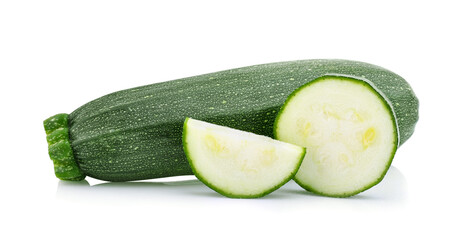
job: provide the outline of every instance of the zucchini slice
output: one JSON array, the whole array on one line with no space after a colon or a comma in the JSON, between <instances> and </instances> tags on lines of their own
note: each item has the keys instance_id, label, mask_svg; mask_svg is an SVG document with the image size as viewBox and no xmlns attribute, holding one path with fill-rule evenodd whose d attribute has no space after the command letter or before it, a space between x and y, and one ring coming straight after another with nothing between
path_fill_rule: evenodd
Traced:
<instances>
[{"instance_id":1,"label":"zucchini slice","mask_svg":"<svg viewBox=\"0 0 464 240\"><path fill-rule=\"evenodd\" d=\"M287 143L278 141L271 138L198 120L187 118L184 123L183 134L183 143L184 151L196 177L206 185L222 195L233 198L255 198L264 196L277 189L291 179L297 171L305 155L305 148Z\"/></svg>"},{"instance_id":2,"label":"zucchini slice","mask_svg":"<svg viewBox=\"0 0 464 240\"><path fill-rule=\"evenodd\" d=\"M336 197L346 197L354 195L366 190L380 182L390 166L398 145L399 141L396 119L390 103L366 80L345 76L323 76L295 90L289 97L277 116L274 128L276 139L306 147L308 152L301 166L294 179L298 184L307 190L322 195Z\"/></svg>"}]
</instances>

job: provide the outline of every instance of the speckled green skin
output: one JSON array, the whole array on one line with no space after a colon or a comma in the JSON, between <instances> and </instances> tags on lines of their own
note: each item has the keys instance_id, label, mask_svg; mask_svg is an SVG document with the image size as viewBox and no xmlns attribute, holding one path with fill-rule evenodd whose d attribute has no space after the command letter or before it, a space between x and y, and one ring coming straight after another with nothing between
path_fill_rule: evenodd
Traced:
<instances>
[{"instance_id":1,"label":"speckled green skin","mask_svg":"<svg viewBox=\"0 0 464 240\"><path fill-rule=\"evenodd\" d=\"M418 117L417 108L418 104L417 99L407 83L399 76L383 68L365 63L343 60L302 60L258 65L229 70L149 85L121 91L101 97L82 106L69 115L69 138L77 164L85 175L108 181L125 181L193 174L183 152L182 141L182 130L184 119L188 117L272 137L274 119L289 94L302 85L321 76L328 74L343 74L363 77L373 81L389 98L395 107L397 103L403 108L394 109L397 116L402 144L411 136Z\"/></svg>"}]
</instances>

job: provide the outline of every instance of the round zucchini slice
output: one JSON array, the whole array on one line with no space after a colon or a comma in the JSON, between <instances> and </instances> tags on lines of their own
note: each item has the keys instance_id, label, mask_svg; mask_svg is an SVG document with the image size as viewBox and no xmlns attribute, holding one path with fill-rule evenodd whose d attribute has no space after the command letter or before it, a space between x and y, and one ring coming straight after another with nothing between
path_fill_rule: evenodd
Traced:
<instances>
[{"instance_id":1,"label":"round zucchini slice","mask_svg":"<svg viewBox=\"0 0 464 240\"><path fill-rule=\"evenodd\" d=\"M233 198L254 198L261 197L272 192L290 180L296 173L305 155L305 148L291 144L275 140L271 138L193 119L187 118L184 123L183 134L183 145L185 153L192 169L197 178L209 187L222 195Z\"/></svg>"},{"instance_id":2,"label":"round zucchini slice","mask_svg":"<svg viewBox=\"0 0 464 240\"><path fill-rule=\"evenodd\" d=\"M275 139L306 147L307 153L300 168L293 179L306 190L322 195L334 197L346 197L354 195L366 190L380 182L383 178L390 166L399 142L395 115L388 100L383 96L366 80L343 76L324 76L308 83L293 92L288 98L277 116L274 127Z\"/></svg>"}]
</instances>

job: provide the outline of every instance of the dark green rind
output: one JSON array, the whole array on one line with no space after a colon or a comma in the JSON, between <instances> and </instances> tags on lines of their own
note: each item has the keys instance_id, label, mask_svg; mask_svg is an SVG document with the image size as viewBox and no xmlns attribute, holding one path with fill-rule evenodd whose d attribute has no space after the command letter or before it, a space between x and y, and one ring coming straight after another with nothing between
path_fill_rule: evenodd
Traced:
<instances>
[{"instance_id":1,"label":"dark green rind","mask_svg":"<svg viewBox=\"0 0 464 240\"><path fill-rule=\"evenodd\" d=\"M394 146L390 155L390 158L386 164L384 172L382 172L378 179L362 188L357 191L337 194L331 194L316 190L311 186L300 181L295 177L294 180L296 183L306 190L323 196L332 197L343 198L353 196L365 191L371 188L376 185L382 181L391 165L396 152L398 147L399 147L398 143L399 137L396 118L390 102L380 92L373 87L369 80L353 76L327 75L316 79L302 86L293 92L291 94L287 99L278 114L274 123L274 135L278 141L279 137L277 133L278 127L278 122L284 110L287 105L297 93L312 84L325 79L329 78L333 79L334 77L345 80L352 81L365 86L378 96L378 98L382 100L385 108L389 111L395 133L393 134L397 137L394 139L393 146Z\"/></svg>"},{"instance_id":2,"label":"dark green rind","mask_svg":"<svg viewBox=\"0 0 464 240\"><path fill-rule=\"evenodd\" d=\"M77 163L84 174L98 179L112 181L125 181L147 179L181 175L189 175L193 173L182 150L182 128L184 120L188 117L272 137L274 118L289 94L302 85L312 80L327 74L343 74L363 77L371 80L387 95L393 104L412 105L408 108L394 109L398 117L402 144L412 134L418 113L407 109L417 110L417 99L407 83L399 76L383 68L365 63L343 60L303 60L265 64L229 70L144 86L112 93L90 102L77 109L69 115L69 138ZM389 88L393 85L397 90Z\"/></svg>"},{"instance_id":3,"label":"dark green rind","mask_svg":"<svg viewBox=\"0 0 464 240\"><path fill-rule=\"evenodd\" d=\"M299 160L294 169L282 182L276 185L269 189L266 189L261 192L255 194L247 195L234 194L226 191L217 186L213 184L204 177L200 173L195 166L194 161L190 156L188 148L188 143L186 140L188 132L187 123L190 118L186 118L184 122L182 138L183 146L186 157L193 172L196 177L207 186L218 193L224 196L231 198L259 198L269 194L276 190L292 179L294 177L302 163L303 160L306 153L306 148L303 148L304 150L301 155Z\"/></svg>"},{"instance_id":4,"label":"dark green rind","mask_svg":"<svg viewBox=\"0 0 464 240\"><path fill-rule=\"evenodd\" d=\"M44 121L44 128L47 135L47 139L48 145L49 155L54 164L54 169L56 177L62 180L78 181L82 180L86 177L80 170L74 158L72 149L69 141L68 130L68 114L58 114L49 118Z\"/></svg>"}]
</instances>

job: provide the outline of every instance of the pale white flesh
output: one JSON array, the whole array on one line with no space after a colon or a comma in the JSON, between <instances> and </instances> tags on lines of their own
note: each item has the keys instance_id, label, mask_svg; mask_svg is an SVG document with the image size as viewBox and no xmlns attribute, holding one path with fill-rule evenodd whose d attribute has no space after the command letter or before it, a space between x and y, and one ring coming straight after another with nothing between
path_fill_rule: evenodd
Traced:
<instances>
[{"instance_id":1,"label":"pale white flesh","mask_svg":"<svg viewBox=\"0 0 464 240\"><path fill-rule=\"evenodd\" d=\"M396 149L396 124L390 108L382 98L373 88L359 80L351 80L335 77L326 77L320 81L316 81L300 89L289 99L279 115L275 128L276 138L283 141L306 147L307 153L300 168L295 176L295 180L306 189L325 195L334 196L349 196L360 192L374 185L380 181L390 165Z\"/></svg>"},{"instance_id":2,"label":"pale white flesh","mask_svg":"<svg viewBox=\"0 0 464 240\"><path fill-rule=\"evenodd\" d=\"M193 119L188 119L184 127L184 148L194 171L198 178L210 187L222 194L231 197L256 197L268 193L291 179L296 172L301 162L305 149L301 147L275 140L271 138Z\"/></svg>"}]
</instances>

